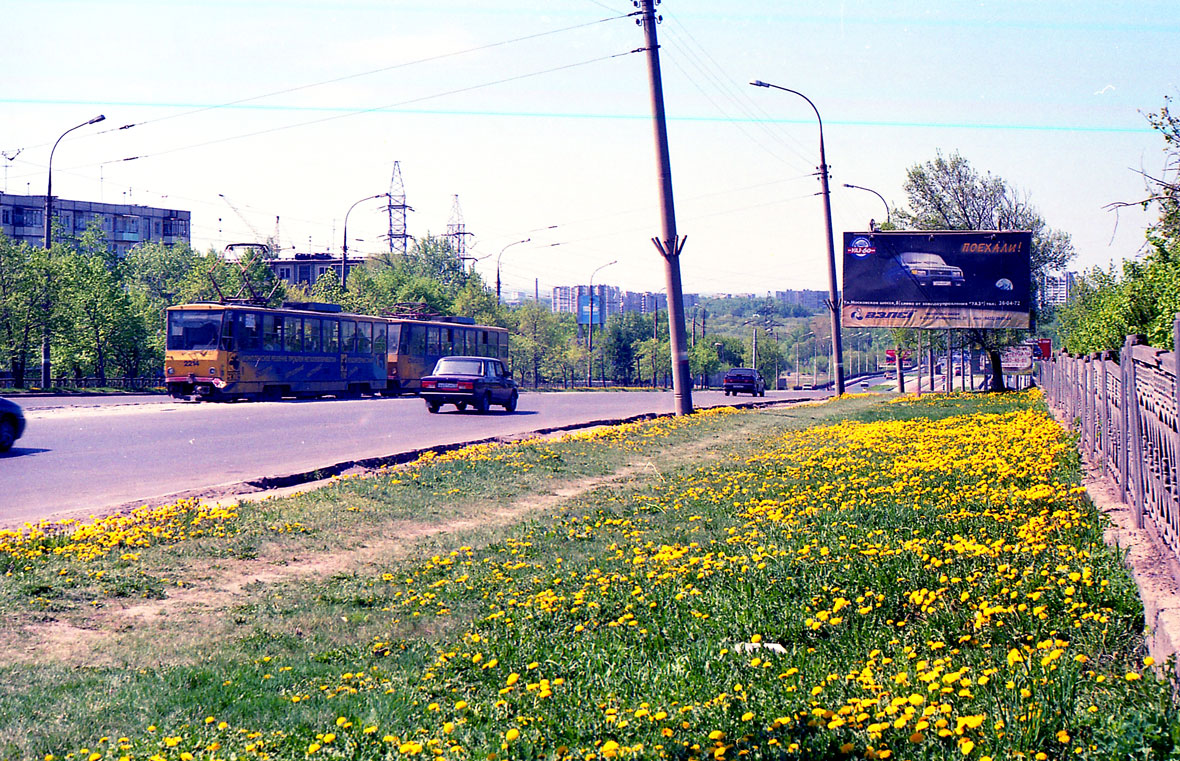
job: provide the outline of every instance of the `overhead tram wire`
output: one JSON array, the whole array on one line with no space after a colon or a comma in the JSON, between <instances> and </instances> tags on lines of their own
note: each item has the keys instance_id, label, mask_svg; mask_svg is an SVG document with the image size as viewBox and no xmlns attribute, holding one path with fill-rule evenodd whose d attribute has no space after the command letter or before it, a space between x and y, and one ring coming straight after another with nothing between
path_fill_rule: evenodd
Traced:
<instances>
[{"instance_id":1,"label":"overhead tram wire","mask_svg":"<svg viewBox=\"0 0 1180 761\"><path fill-rule=\"evenodd\" d=\"M560 28L531 34L446 53L439 54L366 71L301 85L213 105L203 106L178 113L112 128L93 133L93 136L190 116L213 110L230 107L314 88L418 65L474 53L563 33L636 16L638 11ZM50 143L25 146L19 150L40 148Z\"/></svg>"},{"instance_id":2,"label":"overhead tram wire","mask_svg":"<svg viewBox=\"0 0 1180 761\"><path fill-rule=\"evenodd\" d=\"M751 113L724 88L714 75L702 66L699 59L692 51L681 44L673 34L665 36L672 47L682 52L700 73L714 85L721 94L735 104L744 114L742 118L734 116L720 105L704 88L697 79L680 62L675 56L668 56L672 63L716 109L724 118L735 126L754 144L774 158L797 169L794 163L772 148L748 130L744 122L752 124L759 128L775 143L804 159L800 150L786 139L781 131L772 130L767 123L767 117Z\"/></svg>"},{"instance_id":3,"label":"overhead tram wire","mask_svg":"<svg viewBox=\"0 0 1180 761\"><path fill-rule=\"evenodd\" d=\"M695 58L688 46L688 42L697 48L716 73L711 76L719 90L726 93L742 112L752 121L758 124L769 137L782 144L797 155L809 165L813 163L805 143L779 130L772 129L767 122L773 119L761 104L750 96L745 89L737 85L738 80L729 75L709 52L707 48L698 41L691 31L676 15L666 12L665 16L671 23L669 38L681 45L675 31L682 31L687 40L685 48L689 55ZM707 71L709 67L702 64L702 70Z\"/></svg>"},{"instance_id":4,"label":"overhead tram wire","mask_svg":"<svg viewBox=\"0 0 1180 761\"><path fill-rule=\"evenodd\" d=\"M203 147L314 125L351 117L379 112L452 95L463 93L589 65L641 52L643 49L636 49L519 75L494 80L474 85L418 97L390 104L382 105L256 131L229 136L164 150L144 155L80 166L74 168L86 168L121 163L131 160L153 158Z\"/></svg>"}]
</instances>

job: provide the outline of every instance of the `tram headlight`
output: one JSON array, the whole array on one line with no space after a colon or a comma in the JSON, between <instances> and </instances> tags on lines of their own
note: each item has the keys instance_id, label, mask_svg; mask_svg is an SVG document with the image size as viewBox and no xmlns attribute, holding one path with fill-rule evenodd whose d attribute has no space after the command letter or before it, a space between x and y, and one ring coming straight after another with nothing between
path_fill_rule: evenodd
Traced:
<instances>
[{"instance_id":1,"label":"tram headlight","mask_svg":"<svg viewBox=\"0 0 1180 761\"><path fill-rule=\"evenodd\" d=\"M218 373L218 368L214 367L210 367L208 372L211 377L216 377Z\"/></svg>"},{"instance_id":2,"label":"tram headlight","mask_svg":"<svg viewBox=\"0 0 1180 761\"><path fill-rule=\"evenodd\" d=\"M175 368L169 365L166 369L166 373L167 375L171 375L175 374Z\"/></svg>"}]
</instances>

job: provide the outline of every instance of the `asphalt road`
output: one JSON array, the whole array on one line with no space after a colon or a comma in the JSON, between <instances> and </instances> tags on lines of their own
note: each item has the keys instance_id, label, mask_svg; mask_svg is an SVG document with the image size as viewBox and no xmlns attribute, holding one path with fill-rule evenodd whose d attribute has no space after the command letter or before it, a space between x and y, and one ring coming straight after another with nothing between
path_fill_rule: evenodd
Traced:
<instances>
[{"instance_id":1,"label":"asphalt road","mask_svg":"<svg viewBox=\"0 0 1180 761\"><path fill-rule=\"evenodd\" d=\"M671 392L633 393L585 392L577 393L524 393L515 415L495 408L489 414L459 413L449 406L431 416L417 397L213 404L183 403L156 396L98 397L34 397L19 399L29 423L24 436L7 456L0 457L0 528L66 514L87 515L134 503L159 503L178 493L229 487L233 484L311 471L354 460L387 457L414 450L650 413L671 413L675 407ZM692 395L695 407L754 401L751 397L726 397L719 391L697 391ZM762 401L819 398L828 392L770 391Z\"/></svg>"}]
</instances>

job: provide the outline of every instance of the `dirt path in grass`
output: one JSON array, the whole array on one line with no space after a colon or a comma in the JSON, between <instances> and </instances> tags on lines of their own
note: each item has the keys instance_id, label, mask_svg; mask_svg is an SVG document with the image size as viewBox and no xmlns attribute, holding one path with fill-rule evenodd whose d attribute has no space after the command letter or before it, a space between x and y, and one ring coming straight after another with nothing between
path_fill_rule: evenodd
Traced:
<instances>
[{"instance_id":1,"label":"dirt path in grass","mask_svg":"<svg viewBox=\"0 0 1180 761\"><path fill-rule=\"evenodd\" d=\"M186 569L185 586L170 586L164 599L104 599L101 605L12 619L0 627L0 662L78 666L139 665L148 658L155 665L188 661L236 634L242 623L235 612L287 592L286 585L321 581L346 572L368 577L395 566L434 537L474 535L477 544L534 514L544 514L577 497L603 487L622 488L655 479L663 480L663 471L716 458L717 449L748 444L752 431L740 427L694 440L654 455L636 458L608 474L553 483L550 493L534 494L506 503L478 503L465 506L461 515L437 521L398 520L371 530L352 546L321 551L295 550L280 543L260 546L258 555L252 559L220 558L204 567ZM281 492L308 491L319 485L305 484ZM266 493L247 497L244 502L266 497Z\"/></svg>"},{"instance_id":2,"label":"dirt path in grass","mask_svg":"<svg viewBox=\"0 0 1180 761\"><path fill-rule=\"evenodd\" d=\"M531 514L550 510L563 502L603 486L625 482L653 466L648 462L629 465L610 474L566 482L550 494L534 495L492 509L476 506L460 517L438 522L397 521L383 526L379 537L348 548L319 553L280 554L263 550L257 558L220 560L197 585L170 587L166 598L127 602L106 602L103 607L61 614L59 618L27 623L0 640L0 662L23 663L54 661L70 665L109 665L118 659L118 638L149 642L156 652L192 652L201 641L214 641L234 625L226 621L229 609L258 597L260 591L290 582L328 578L338 573L371 571L406 558L423 540L439 535L484 531L517 523Z\"/></svg>"}]
</instances>

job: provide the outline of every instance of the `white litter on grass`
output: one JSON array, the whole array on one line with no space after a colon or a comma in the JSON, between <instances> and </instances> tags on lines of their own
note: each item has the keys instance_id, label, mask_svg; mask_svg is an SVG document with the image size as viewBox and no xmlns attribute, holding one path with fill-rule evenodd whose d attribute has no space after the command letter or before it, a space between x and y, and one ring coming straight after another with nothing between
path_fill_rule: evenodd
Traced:
<instances>
[{"instance_id":1,"label":"white litter on grass","mask_svg":"<svg viewBox=\"0 0 1180 761\"><path fill-rule=\"evenodd\" d=\"M777 654L787 654L786 648L781 645L776 643L758 642L746 642L737 644L734 649L737 653L749 653L761 649L765 649Z\"/></svg>"}]
</instances>

